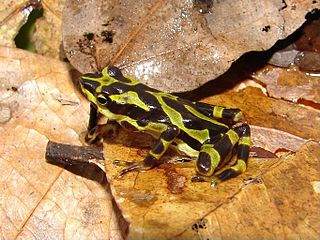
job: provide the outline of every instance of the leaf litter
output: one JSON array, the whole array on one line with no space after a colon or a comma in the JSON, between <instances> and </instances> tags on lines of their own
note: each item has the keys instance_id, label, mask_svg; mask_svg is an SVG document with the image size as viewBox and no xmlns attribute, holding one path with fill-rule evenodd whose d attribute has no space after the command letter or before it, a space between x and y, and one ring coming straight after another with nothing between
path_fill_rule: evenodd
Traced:
<instances>
[{"instance_id":1,"label":"leaf litter","mask_svg":"<svg viewBox=\"0 0 320 240\"><path fill-rule=\"evenodd\" d=\"M257 89L248 88L236 93L231 91L208 97L206 101L243 109L249 123L260 126L252 128L254 143L273 153L286 149L280 158L251 158L248 172L213 190L207 185L189 183L194 171L192 162L166 165L145 173L133 173L119 180L115 177L118 169L111 164L113 159L143 159L144 153L139 146L131 146L130 142L105 144L106 171L113 195L125 219L131 224L128 237L150 239L154 236L184 238L227 237L238 236L240 228L249 237L256 237L256 227L265 226L260 233L273 239L281 236L317 238L318 219L316 213L319 208L316 188L318 181L319 143L306 141L310 138L319 141L319 112L317 108L300 105L301 101L290 97L290 102L270 97L272 83L263 83L268 89L267 96ZM70 79L72 71L68 65L17 50L1 48L1 99L0 105L2 140L1 164L4 170L1 182L5 196L2 209L7 209L1 216L5 227L1 227L2 236L28 237L34 235L41 237L54 236L99 238L108 236L121 240L127 224L119 225L119 212L114 210L107 184L101 173L93 165L65 170L44 163L45 144L49 139L59 142L80 145L82 133L86 128L88 104L75 89ZM147 63L154 51L145 51L145 55L138 53L139 44L148 46L148 16L167 17L160 10L162 1L157 1L157 5L147 4L132 26L135 30L143 18L143 26L132 36L139 36L127 42L126 48L111 46L111 50L115 55L105 53L103 49L98 49L98 65L103 66L104 56L118 56L113 61L126 68L127 72L148 83L175 91L175 86L169 84L170 79L188 79L174 70L184 62L188 63L188 56L178 48L178 54L168 51L163 53L172 57L164 60L173 64L154 72L156 62ZM185 74L201 80L188 85L189 89L204 83L200 76L218 76L228 68L230 63L241 55L241 47L225 60L228 67L220 67L217 72L194 72L197 67L193 58L192 73ZM278 7L291 25L287 27L283 37L301 24L303 20L289 21L298 12L288 5L284 6L279 3ZM119 27L114 32L112 27L105 30L103 37L107 44L116 44ZM299 16L317 6L304 2L298 10ZM212 11L210 5L197 7L207 19ZM77 59L78 63L93 67L97 62L88 57L85 61ZM150 64L150 78L137 70ZM115 23L113 18L106 18L105 28ZM195 49L199 52L202 46L210 42L202 41ZM299 205L307 207L309 214L305 215ZM194 25L182 25L182 30L191 29ZM129 12L121 10L121 5L114 15ZM178 156L168 153L167 161ZM300 196L298 205L291 197ZM315 94L304 94L304 99L311 95L313 102ZM172 41L184 47L186 42ZM265 215L272 216L265 225ZM121 36L127 38L131 28ZM233 28L228 36L238 33ZM75 176L71 172L84 176L88 179ZM199 19L196 14L192 13L193 20ZM188 9L180 12L189 16ZM261 32L270 31L265 25ZM166 86L157 79L168 81ZM83 8L82 13L88 14L87 8ZM162 40L163 46L172 46ZM203 64L208 62L203 54ZM284 98L287 90L278 98ZM281 222L274 228L273 222ZM139 143L147 141L144 136ZM124 20L118 18L116 24ZM262 79L255 79L260 84ZM250 49L245 46L242 51ZM305 196L311 197L307 202ZM294 154L289 151L299 152Z\"/></svg>"}]
</instances>

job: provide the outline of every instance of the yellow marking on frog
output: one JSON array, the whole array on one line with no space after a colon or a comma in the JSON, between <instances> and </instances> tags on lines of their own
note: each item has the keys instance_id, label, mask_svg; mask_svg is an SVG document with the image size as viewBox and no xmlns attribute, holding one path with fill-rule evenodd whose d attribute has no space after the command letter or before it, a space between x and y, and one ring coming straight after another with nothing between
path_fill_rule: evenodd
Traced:
<instances>
[{"instance_id":1,"label":"yellow marking on frog","mask_svg":"<svg viewBox=\"0 0 320 240\"><path fill-rule=\"evenodd\" d=\"M111 100L118 102L116 103L130 104L135 105L147 111L150 111L149 107L141 100L137 92L130 91L125 93L115 95L111 95L109 96Z\"/></svg>"},{"instance_id":2,"label":"yellow marking on frog","mask_svg":"<svg viewBox=\"0 0 320 240\"><path fill-rule=\"evenodd\" d=\"M249 136L245 136L243 137L239 140L239 144L247 145L248 146L252 146L252 142L250 137Z\"/></svg>"},{"instance_id":3,"label":"yellow marking on frog","mask_svg":"<svg viewBox=\"0 0 320 240\"><path fill-rule=\"evenodd\" d=\"M161 106L164 111L170 119L173 125L177 126L178 127L182 130L188 133L191 137L200 141L204 141L208 139L209 139L209 131L206 129L199 130L186 128L183 123L183 118L181 114L176 110L167 105L161 97L165 94L161 93L153 93L153 94L157 99Z\"/></svg>"},{"instance_id":4,"label":"yellow marking on frog","mask_svg":"<svg viewBox=\"0 0 320 240\"><path fill-rule=\"evenodd\" d=\"M151 151L149 151L149 154L153 156L154 158L159 159L161 158L165 151L162 152L158 154L154 153L151 149Z\"/></svg>"},{"instance_id":5,"label":"yellow marking on frog","mask_svg":"<svg viewBox=\"0 0 320 240\"><path fill-rule=\"evenodd\" d=\"M230 168L237 172L245 172L245 171L247 167L247 165L244 160L240 159L238 159L236 163L237 164L233 166Z\"/></svg>"},{"instance_id":6,"label":"yellow marking on frog","mask_svg":"<svg viewBox=\"0 0 320 240\"><path fill-rule=\"evenodd\" d=\"M237 122L243 119L243 114L241 111L239 112L234 116L233 121Z\"/></svg>"},{"instance_id":7,"label":"yellow marking on frog","mask_svg":"<svg viewBox=\"0 0 320 240\"><path fill-rule=\"evenodd\" d=\"M224 127L228 128L228 126L213 119L209 117L208 117L196 110L190 106L186 105L184 105L186 109L197 117L204 120L212 123L216 125L224 126Z\"/></svg>"},{"instance_id":8,"label":"yellow marking on frog","mask_svg":"<svg viewBox=\"0 0 320 240\"><path fill-rule=\"evenodd\" d=\"M210 169L211 170L206 173L201 173L201 175L208 176L212 176L215 170L219 164L221 160L221 157L218 151L211 146L203 146L200 152L204 152L208 154L210 157L210 163L211 161ZM201 159L198 159L198 161L201 161Z\"/></svg>"},{"instance_id":9,"label":"yellow marking on frog","mask_svg":"<svg viewBox=\"0 0 320 240\"><path fill-rule=\"evenodd\" d=\"M224 108L223 108L219 106L214 106L213 111L213 116L218 118L222 118L222 116Z\"/></svg>"},{"instance_id":10,"label":"yellow marking on frog","mask_svg":"<svg viewBox=\"0 0 320 240\"><path fill-rule=\"evenodd\" d=\"M228 135L229 139L233 146L234 145L239 141L239 136L234 130L230 129L231 130L227 131L226 135Z\"/></svg>"}]
</instances>

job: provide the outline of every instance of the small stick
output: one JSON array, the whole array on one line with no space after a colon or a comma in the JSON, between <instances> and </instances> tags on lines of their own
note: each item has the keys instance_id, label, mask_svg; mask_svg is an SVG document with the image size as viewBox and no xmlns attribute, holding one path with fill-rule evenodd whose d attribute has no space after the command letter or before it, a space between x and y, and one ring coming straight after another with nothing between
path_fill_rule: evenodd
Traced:
<instances>
[{"instance_id":1,"label":"small stick","mask_svg":"<svg viewBox=\"0 0 320 240\"><path fill-rule=\"evenodd\" d=\"M82 164L93 163L100 167L104 172L104 162L103 151L102 147L92 146L77 146L73 145L65 144L49 141L46 148L46 152L45 157L47 161L52 164L59 165L59 164L68 165Z\"/></svg>"}]
</instances>

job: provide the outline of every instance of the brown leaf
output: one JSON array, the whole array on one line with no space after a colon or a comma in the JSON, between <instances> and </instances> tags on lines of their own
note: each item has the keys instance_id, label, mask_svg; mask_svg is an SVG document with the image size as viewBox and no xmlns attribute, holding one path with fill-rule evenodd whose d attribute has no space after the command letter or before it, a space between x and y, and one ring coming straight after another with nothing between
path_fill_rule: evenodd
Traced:
<instances>
[{"instance_id":1,"label":"brown leaf","mask_svg":"<svg viewBox=\"0 0 320 240\"><path fill-rule=\"evenodd\" d=\"M285 99L290 101L297 102L305 100L315 103L315 105L320 104L320 92L319 90L320 86L319 77L315 75L313 76L300 71L294 68L284 68L274 67L269 65L254 74L253 77L260 82L265 84L269 95L276 98L281 99Z\"/></svg>"},{"instance_id":2,"label":"brown leaf","mask_svg":"<svg viewBox=\"0 0 320 240\"><path fill-rule=\"evenodd\" d=\"M62 12L65 2L65 0L47 0L42 2L43 15L44 16L37 20L35 26L35 31L32 37L32 41L34 45L36 52L46 56L54 58L61 59L65 58L65 55L62 46L61 20Z\"/></svg>"},{"instance_id":3,"label":"brown leaf","mask_svg":"<svg viewBox=\"0 0 320 240\"><path fill-rule=\"evenodd\" d=\"M0 48L0 119L6 119L0 122L0 164L1 168L0 179L1 195L0 234L1 238L9 239L20 238L26 239L35 238L43 239L68 238L77 239L81 238L100 239L110 238L121 239L117 214L114 210L104 173L93 166L85 168L71 168L67 171L59 167L46 163L44 158L46 146L48 139L71 144L80 144L80 133L86 129L88 114L88 104L75 89L71 77L73 71L69 64L47 58L17 49L5 48ZM72 171L85 177L76 176Z\"/></svg>"},{"instance_id":4,"label":"brown leaf","mask_svg":"<svg viewBox=\"0 0 320 240\"><path fill-rule=\"evenodd\" d=\"M320 140L320 114L319 110L295 104L282 100L270 98L266 96L257 88L249 87L240 92L231 91L206 98L204 101L214 104L236 108L240 108L243 112L248 123L265 127L278 129L306 139L314 139L318 141Z\"/></svg>"},{"instance_id":5,"label":"brown leaf","mask_svg":"<svg viewBox=\"0 0 320 240\"><path fill-rule=\"evenodd\" d=\"M289 133L272 128L267 128L259 126L251 125L250 124L251 132L251 136L253 144L256 147L260 147L273 153L283 150L291 151L295 152L299 151L303 144L307 142L308 140L301 138Z\"/></svg>"},{"instance_id":6,"label":"brown leaf","mask_svg":"<svg viewBox=\"0 0 320 240\"><path fill-rule=\"evenodd\" d=\"M27 20L30 13L33 8L32 4L30 4L28 0L20 0L16 1L8 0L2 0L0 7L0 46L6 46L13 47L15 46L14 39L18 33L21 27Z\"/></svg>"},{"instance_id":7,"label":"brown leaf","mask_svg":"<svg viewBox=\"0 0 320 240\"><path fill-rule=\"evenodd\" d=\"M279 159L260 159L250 158L247 172L236 178L221 184L215 188L211 188L209 183L191 183L191 178L196 175L193 164L170 164L169 171L180 177L181 181L172 180L172 176L168 172L168 166L164 164L157 168L141 173L129 173L119 180L118 175L119 167L116 167L111 163L115 160L140 161L144 158L138 154L138 147L127 147L117 144L105 144L106 172L113 195L125 218L130 224L129 239L170 239L174 237L184 239L205 238L236 238L244 234L250 238L260 237L256 231L257 227L265 221L262 234L268 234L269 238L276 239L283 234L297 234L306 238L311 237L316 238L320 236L316 230L318 225L319 197L311 188L311 181L318 181L320 148L319 144L313 142L305 145L297 155L286 155ZM238 224L243 229L249 229L243 233L234 228ZM303 214L305 203L310 215ZM286 202L287 197L296 208L290 209L290 203ZM278 222L278 229L272 229L273 222ZM175 184L179 191L172 191ZM297 225L301 226L297 230L293 227ZM174 158L174 155L167 155L168 158ZM295 203L296 196L300 199ZM310 201L304 202L310 197ZM279 231L286 229L284 233Z\"/></svg>"},{"instance_id":8,"label":"brown leaf","mask_svg":"<svg viewBox=\"0 0 320 240\"><path fill-rule=\"evenodd\" d=\"M269 168L264 168L264 171L259 175L260 181L256 184L250 184L245 186L230 198L216 208L211 207L208 211L208 215L203 215L200 221L195 221L195 224L187 228L177 236L177 239L219 239L223 238L232 239L240 238L247 239L294 239L298 238L307 239L318 239L320 235L318 230L320 226L320 198L319 194L313 186L319 184L320 168L320 147L319 143L309 142L295 155L280 158L276 163ZM200 224L202 227L195 228Z\"/></svg>"},{"instance_id":9,"label":"brown leaf","mask_svg":"<svg viewBox=\"0 0 320 240\"><path fill-rule=\"evenodd\" d=\"M260 51L270 48L277 40L285 38L301 25L307 12L317 7L320 3L309 1L230 1L209 1L205 3L201 1L187 1L183 0L169 1L128 1L124 2L118 1L106 2L100 1L80 2L71 0L66 2L63 18L63 31L64 45L70 62L81 72L89 72L112 63L122 67L127 74L135 77L148 85L162 90L179 92L193 89L220 75L227 70L236 59L246 52L256 50Z\"/></svg>"}]
</instances>

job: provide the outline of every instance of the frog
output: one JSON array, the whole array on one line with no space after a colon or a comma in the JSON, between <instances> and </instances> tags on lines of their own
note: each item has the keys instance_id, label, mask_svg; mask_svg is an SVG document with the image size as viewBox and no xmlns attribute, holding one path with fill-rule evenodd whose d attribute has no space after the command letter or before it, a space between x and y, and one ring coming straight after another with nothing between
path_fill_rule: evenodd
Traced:
<instances>
[{"instance_id":1,"label":"frog","mask_svg":"<svg viewBox=\"0 0 320 240\"><path fill-rule=\"evenodd\" d=\"M133 77L125 75L116 66L108 66L102 70L85 74L80 77L80 88L90 103L90 115L86 138L86 142L93 143L101 133L101 125L97 125L99 115L105 116L108 120L106 129L112 130L119 126L130 131L144 132L154 137L156 141L147 154L143 161L124 161L116 160L112 163L120 168L119 177L133 171L144 172L162 164L162 158L166 151L170 148L195 160L196 175L191 181L205 182L209 181L213 187L220 183L246 172L251 144L250 128L248 124L243 121L243 114L241 110L236 108L230 108L182 98L173 94L160 91L146 85ZM236 155L236 161L230 165L230 156Z\"/></svg>"}]
</instances>

